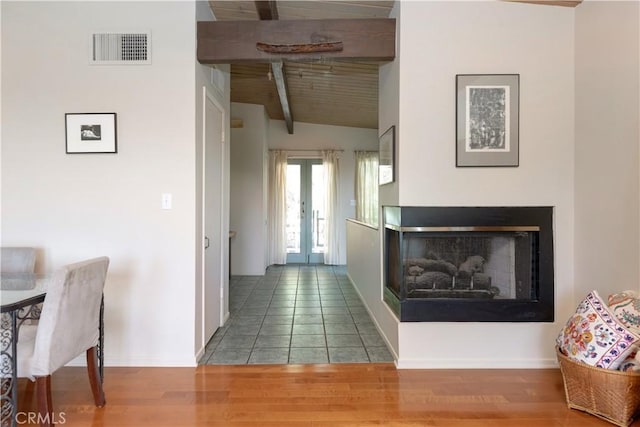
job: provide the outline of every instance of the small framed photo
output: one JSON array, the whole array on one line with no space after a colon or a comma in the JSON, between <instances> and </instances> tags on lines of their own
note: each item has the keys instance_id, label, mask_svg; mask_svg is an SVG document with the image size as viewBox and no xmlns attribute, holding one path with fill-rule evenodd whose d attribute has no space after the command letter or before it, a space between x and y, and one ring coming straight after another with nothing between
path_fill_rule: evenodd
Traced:
<instances>
[{"instance_id":1,"label":"small framed photo","mask_svg":"<svg viewBox=\"0 0 640 427\"><path fill-rule=\"evenodd\" d=\"M65 120L66 148L66 154L89 153L117 153L117 124L116 113L65 113Z\"/></svg>"},{"instance_id":2,"label":"small framed photo","mask_svg":"<svg viewBox=\"0 0 640 427\"><path fill-rule=\"evenodd\" d=\"M379 185L382 185L394 182L395 178L394 162L395 142L395 126L392 126L380 136L379 141Z\"/></svg>"},{"instance_id":3,"label":"small framed photo","mask_svg":"<svg viewBox=\"0 0 640 427\"><path fill-rule=\"evenodd\" d=\"M490 166L517 167L519 163L519 74L498 74L494 75L456 75L456 167Z\"/></svg>"}]
</instances>

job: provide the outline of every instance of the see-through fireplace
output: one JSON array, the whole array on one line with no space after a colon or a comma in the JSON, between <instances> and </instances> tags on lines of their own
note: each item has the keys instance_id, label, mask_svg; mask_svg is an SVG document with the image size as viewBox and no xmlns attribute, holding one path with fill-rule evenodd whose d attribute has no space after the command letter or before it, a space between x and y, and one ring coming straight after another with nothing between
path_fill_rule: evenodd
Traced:
<instances>
[{"instance_id":1,"label":"see-through fireplace","mask_svg":"<svg viewBox=\"0 0 640 427\"><path fill-rule=\"evenodd\" d=\"M384 206L385 236L384 300L402 321L552 322L554 317L553 224L553 207L408 207Z\"/></svg>"}]
</instances>

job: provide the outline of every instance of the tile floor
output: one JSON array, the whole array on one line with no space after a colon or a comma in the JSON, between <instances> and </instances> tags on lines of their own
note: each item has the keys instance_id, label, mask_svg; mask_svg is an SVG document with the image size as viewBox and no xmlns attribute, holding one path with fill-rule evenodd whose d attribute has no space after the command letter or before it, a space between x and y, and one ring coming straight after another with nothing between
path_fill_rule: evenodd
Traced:
<instances>
[{"instance_id":1,"label":"tile floor","mask_svg":"<svg viewBox=\"0 0 640 427\"><path fill-rule=\"evenodd\" d=\"M200 364L304 364L392 362L393 358L349 280L344 266L326 266L288 265L269 267L264 276L236 276L230 280L230 318L226 325L219 329L208 343Z\"/></svg>"}]
</instances>

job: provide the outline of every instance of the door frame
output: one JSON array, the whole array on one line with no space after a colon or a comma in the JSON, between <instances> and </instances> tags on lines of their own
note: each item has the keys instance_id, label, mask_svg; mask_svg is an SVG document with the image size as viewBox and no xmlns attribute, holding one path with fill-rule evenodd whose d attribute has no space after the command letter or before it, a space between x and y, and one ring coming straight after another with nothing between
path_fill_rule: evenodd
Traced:
<instances>
[{"instance_id":1,"label":"door frame","mask_svg":"<svg viewBox=\"0 0 640 427\"><path fill-rule=\"evenodd\" d=\"M201 252L201 275L202 279L201 281L202 341L205 346L210 338L206 336L206 301L205 297L206 281L206 251L205 247L206 243L206 199L208 188L206 181L207 173L206 151L207 142L206 125L207 103L210 101L221 113L221 139L220 150L221 158L220 179L220 188L210 190L218 193L221 197L220 204L220 234L223 239L224 235L224 210L225 212L224 184L226 141L225 123L227 114L226 110L206 86L203 86L202 95L202 125L203 129L202 136L202 172L201 176L202 188L202 231L200 238ZM224 266L225 256L225 244L222 240L220 253L219 304L219 312L220 314L219 323L221 327L224 323L225 319L224 306L224 286L225 270Z\"/></svg>"},{"instance_id":2,"label":"door frame","mask_svg":"<svg viewBox=\"0 0 640 427\"><path fill-rule=\"evenodd\" d=\"M301 221L300 246L301 252L298 254L291 254L287 253L287 264L324 264L324 252L320 253L314 253L312 249L313 245L313 212L312 185L312 171L313 165L322 165L322 159L318 158L289 158L287 164L295 164L300 165L300 180L301 188L300 201L305 204L305 210L304 217ZM293 258L290 262L289 258Z\"/></svg>"}]
</instances>

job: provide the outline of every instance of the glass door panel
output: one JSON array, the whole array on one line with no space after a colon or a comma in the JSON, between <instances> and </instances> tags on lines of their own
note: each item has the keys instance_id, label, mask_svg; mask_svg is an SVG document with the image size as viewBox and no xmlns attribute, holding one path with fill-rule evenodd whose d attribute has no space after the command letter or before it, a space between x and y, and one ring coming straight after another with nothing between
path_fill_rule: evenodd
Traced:
<instances>
[{"instance_id":1,"label":"glass door panel","mask_svg":"<svg viewBox=\"0 0 640 427\"><path fill-rule=\"evenodd\" d=\"M287 220L286 224L287 236L287 263L324 263L324 225L325 221L324 198L324 177L322 163L320 159L298 159L296 160L289 160L287 170Z\"/></svg>"},{"instance_id":2,"label":"glass door panel","mask_svg":"<svg viewBox=\"0 0 640 427\"><path fill-rule=\"evenodd\" d=\"M325 225L325 196L324 173L324 169L321 163L311 164L311 166L312 218L312 222L311 226L312 232L312 237L311 254L321 254L321 257L313 257L317 260L310 262L323 263L325 240L324 235Z\"/></svg>"},{"instance_id":3,"label":"glass door panel","mask_svg":"<svg viewBox=\"0 0 640 427\"><path fill-rule=\"evenodd\" d=\"M302 188L301 184L302 176L302 165L299 161L291 160L287 164L286 187L286 230L287 252L287 263L296 263L305 262L305 256L302 252L301 248L303 247L301 240L302 215L302 203L301 194Z\"/></svg>"}]
</instances>

